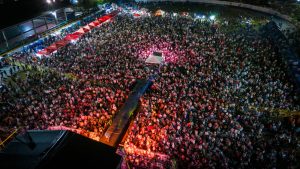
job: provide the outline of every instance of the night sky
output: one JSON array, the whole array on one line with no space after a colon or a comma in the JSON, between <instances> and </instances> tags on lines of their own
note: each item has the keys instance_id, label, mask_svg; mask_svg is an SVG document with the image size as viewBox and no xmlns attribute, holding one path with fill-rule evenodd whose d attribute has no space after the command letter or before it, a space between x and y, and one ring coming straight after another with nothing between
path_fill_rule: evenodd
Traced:
<instances>
[{"instance_id":1,"label":"night sky","mask_svg":"<svg viewBox=\"0 0 300 169\"><path fill-rule=\"evenodd\" d=\"M38 16L43 12L48 10L50 6L47 4L46 0L3 0L1 1L5 3L0 3L0 29L13 25L31 18ZM69 0L56 0L55 5L53 3L51 9L56 9L64 7L70 5Z\"/></svg>"}]
</instances>

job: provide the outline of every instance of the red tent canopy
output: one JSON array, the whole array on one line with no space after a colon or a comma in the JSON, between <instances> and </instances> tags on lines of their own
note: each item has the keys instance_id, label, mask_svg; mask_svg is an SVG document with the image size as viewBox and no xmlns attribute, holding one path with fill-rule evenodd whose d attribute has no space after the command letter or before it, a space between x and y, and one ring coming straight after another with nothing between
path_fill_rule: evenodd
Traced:
<instances>
[{"instance_id":1,"label":"red tent canopy","mask_svg":"<svg viewBox=\"0 0 300 169\"><path fill-rule=\"evenodd\" d=\"M77 31L72 34L73 35L80 36L84 34L85 33L77 32Z\"/></svg>"},{"instance_id":2,"label":"red tent canopy","mask_svg":"<svg viewBox=\"0 0 300 169\"><path fill-rule=\"evenodd\" d=\"M101 22L99 23L102 23L106 21L107 19L108 18L104 16L100 18L97 20Z\"/></svg>"},{"instance_id":3,"label":"red tent canopy","mask_svg":"<svg viewBox=\"0 0 300 169\"><path fill-rule=\"evenodd\" d=\"M73 39L71 40L75 40L79 38L80 36L77 35L73 33L72 35L71 33L71 35Z\"/></svg>"},{"instance_id":4,"label":"red tent canopy","mask_svg":"<svg viewBox=\"0 0 300 169\"><path fill-rule=\"evenodd\" d=\"M98 18L98 21L101 23L106 21L110 19L115 16L115 15L119 12L115 11L111 13L102 17Z\"/></svg>"},{"instance_id":5,"label":"red tent canopy","mask_svg":"<svg viewBox=\"0 0 300 169\"><path fill-rule=\"evenodd\" d=\"M90 31L92 29L88 26L90 25L87 25L83 27L83 30L86 32Z\"/></svg>"},{"instance_id":6,"label":"red tent canopy","mask_svg":"<svg viewBox=\"0 0 300 169\"><path fill-rule=\"evenodd\" d=\"M75 40L79 38L79 36L73 33L74 34L69 34L63 39L67 41Z\"/></svg>"},{"instance_id":7,"label":"red tent canopy","mask_svg":"<svg viewBox=\"0 0 300 169\"><path fill-rule=\"evenodd\" d=\"M45 55L49 55L50 54L56 50L58 49L51 48L47 47L49 48L46 48L46 52L47 51Z\"/></svg>"},{"instance_id":8,"label":"red tent canopy","mask_svg":"<svg viewBox=\"0 0 300 169\"><path fill-rule=\"evenodd\" d=\"M101 23L97 20L93 22L95 26L97 26Z\"/></svg>"},{"instance_id":9,"label":"red tent canopy","mask_svg":"<svg viewBox=\"0 0 300 169\"><path fill-rule=\"evenodd\" d=\"M89 30L91 29L83 28L85 32L91 31Z\"/></svg>"},{"instance_id":10,"label":"red tent canopy","mask_svg":"<svg viewBox=\"0 0 300 169\"><path fill-rule=\"evenodd\" d=\"M44 49L39 51L37 54L42 55L47 55L47 53L48 53L46 48Z\"/></svg>"},{"instance_id":11,"label":"red tent canopy","mask_svg":"<svg viewBox=\"0 0 300 169\"><path fill-rule=\"evenodd\" d=\"M58 46L54 43L52 44L48 47L47 48L48 51L49 49L52 50L57 50L58 48Z\"/></svg>"},{"instance_id":12,"label":"red tent canopy","mask_svg":"<svg viewBox=\"0 0 300 169\"><path fill-rule=\"evenodd\" d=\"M84 34L86 31L82 28L79 29L75 32L73 34L80 36Z\"/></svg>"},{"instance_id":13,"label":"red tent canopy","mask_svg":"<svg viewBox=\"0 0 300 169\"><path fill-rule=\"evenodd\" d=\"M96 25L95 26L94 22L89 23L88 25L91 29L95 27Z\"/></svg>"},{"instance_id":14,"label":"red tent canopy","mask_svg":"<svg viewBox=\"0 0 300 169\"><path fill-rule=\"evenodd\" d=\"M63 47L69 42L67 41L63 39L64 40L61 40L57 42L56 41L56 46L61 47Z\"/></svg>"},{"instance_id":15,"label":"red tent canopy","mask_svg":"<svg viewBox=\"0 0 300 169\"><path fill-rule=\"evenodd\" d=\"M78 39L80 36L89 31L93 28L106 21L110 19L118 13L118 11L115 11L111 13L102 17L95 21L90 23L82 28L81 28L75 32L71 34L68 34L64 39L59 41L52 44L48 47L38 52L37 54L42 55L48 55L59 48L64 46L69 43L69 41Z\"/></svg>"},{"instance_id":16,"label":"red tent canopy","mask_svg":"<svg viewBox=\"0 0 300 169\"><path fill-rule=\"evenodd\" d=\"M58 48L58 47L54 42L53 44L46 48L47 52L46 55L53 53L52 52L57 50Z\"/></svg>"},{"instance_id":17,"label":"red tent canopy","mask_svg":"<svg viewBox=\"0 0 300 169\"><path fill-rule=\"evenodd\" d=\"M67 35L64 39L64 40L69 41L71 41L72 40L71 35Z\"/></svg>"}]
</instances>

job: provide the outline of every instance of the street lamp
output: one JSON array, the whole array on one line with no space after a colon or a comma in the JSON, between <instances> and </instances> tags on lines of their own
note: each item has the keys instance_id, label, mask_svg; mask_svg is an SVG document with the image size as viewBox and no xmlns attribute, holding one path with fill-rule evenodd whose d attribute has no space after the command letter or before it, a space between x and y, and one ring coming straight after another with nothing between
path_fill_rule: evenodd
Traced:
<instances>
[{"instance_id":1,"label":"street lamp","mask_svg":"<svg viewBox=\"0 0 300 169\"><path fill-rule=\"evenodd\" d=\"M48 10L52 11L52 7L53 8L52 4L55 3L55 0L46 0L46 1L48 5ZM55 20L56 25L57 23L57 15L56 11L53 11L54 12L49 12L54 16Z\"/></svg>"},{"instance_id":2,"label":"street lamp","mask_svg":"<svg viewBox=\"0 0 300 169\"><path fill-rule=\"evenodd\" d=\"M48 4L55 3L55 0L46 0L46 1Z\"/></svg>"},{"instance_id":3,"label":"street lamp","mask_svg":"<svg viewBox=\"0 0 300 169\"><path fill-rule=\"evenodd\" d=\"M70 0L71 4L76 5L78 4L78 0Z\"/></svg>"}]
</instances>

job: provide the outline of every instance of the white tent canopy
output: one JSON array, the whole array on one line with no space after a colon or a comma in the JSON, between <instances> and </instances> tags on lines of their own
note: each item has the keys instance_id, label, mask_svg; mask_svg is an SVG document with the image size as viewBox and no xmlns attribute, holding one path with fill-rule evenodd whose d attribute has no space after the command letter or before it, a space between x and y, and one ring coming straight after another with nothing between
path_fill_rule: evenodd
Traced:
<instances>
[{"instance_id":1,"label":"white tent canopy","mask_svg":"<svg viewBox=\"0 0 300 169\"><path fill-rule=\"evenodd\" d=\"M145 62L148 63L157 64L161 64L164 60L161 52L153 52L153 54L152 54L147 58Z\"/></svg>"}]
</instances>

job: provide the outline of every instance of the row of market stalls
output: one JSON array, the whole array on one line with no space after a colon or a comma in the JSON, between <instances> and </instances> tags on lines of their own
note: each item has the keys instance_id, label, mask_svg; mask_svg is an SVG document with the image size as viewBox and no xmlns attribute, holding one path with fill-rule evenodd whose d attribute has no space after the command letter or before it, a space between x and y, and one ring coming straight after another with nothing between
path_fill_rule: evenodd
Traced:
<instances>
[{"instance_id":1,"label":"row of market stalls","mask_svg":"<svg viewBox=\"0 0 300 169\"><path fill-rule=\"evenodd\" d=\"M61 40L58 41L45 48L41 50L37 53L37 56L46 56L51 54L52 53L65 46L72 41L76 41L77 40L83 35L101 24L109 20L118 14L118 11L114 11L110 13L101 17L90 23L85 26L82 27L76 31L70 34L69 34Z\"/></svg>"}]
</instances>

